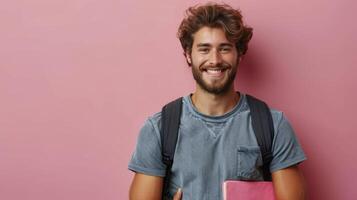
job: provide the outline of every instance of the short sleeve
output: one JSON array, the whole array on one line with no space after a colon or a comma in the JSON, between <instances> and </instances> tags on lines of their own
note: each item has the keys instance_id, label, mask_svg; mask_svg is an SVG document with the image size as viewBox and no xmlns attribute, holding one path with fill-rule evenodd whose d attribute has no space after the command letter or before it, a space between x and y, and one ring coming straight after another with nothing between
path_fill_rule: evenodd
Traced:
<instances>
[{"instance_id":1,"label":"short sleeve","mask_svg":"<svg viewBox=\"0 0 357 200\"><path fill-rule=\"evenodd\" d=\"M161 144L159 136L158 129L155 129L150 117L145 123L141 130L139 135L137 141L136 147L128 166L129 170L136 172L142 173L148 175L164 177L165 175L166 167L162 161L161 148Z\"/></svg>"},{"instance_id":2,"label":"short sleeve","mask_svg":"<svg viewBox=\"0 0 357 200\"><path fill-rule=\"evenodd\" d=\"M288 120L282 112L281 116L278 122L275 133L272 145L272 151L273 157L272 161L270 165L270 171L272 172L292 166L297 164L307 159L306 158L304 151L299 143L297 138L291 125Z\"/></svg>"}]
</instances>

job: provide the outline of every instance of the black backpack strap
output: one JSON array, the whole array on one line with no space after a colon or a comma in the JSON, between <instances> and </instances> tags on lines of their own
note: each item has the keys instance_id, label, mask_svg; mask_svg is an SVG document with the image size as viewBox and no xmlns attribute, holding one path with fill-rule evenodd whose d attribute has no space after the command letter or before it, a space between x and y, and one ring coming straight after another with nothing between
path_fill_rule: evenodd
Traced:
<instances>
[{"instance_id":1,"label":"black backpack strap","mask_svg":"<svg viewBox=\"0 0 357 200\"><path fill-rule=\"evenodd\" d=\"M162 148L162 156L163 162L166 166L166 173L164 181L164 185L162 198L164 198L168 188L170 180L171 173L171 169L173 162L174 156L178 135L182 106L182 97L181 97L167 104L162 108L161 117L161 130L160 132Z\"/></svg>"},{"instance_id":2,"label":"black backpack strap","mask_svg":"<svg viewBox=\"0 0 357 200\"><path fill-rule=\"evenodd\" d=\"M271 113L269 108L266 103L250 95L246 95L247 99L250 109L253 129L258 143L259 144L263 160L263 175L265 181L272 181L270 170L270 164L272 160L272 143L274 135L274 127Z\"/></svg>"}]
</instances>

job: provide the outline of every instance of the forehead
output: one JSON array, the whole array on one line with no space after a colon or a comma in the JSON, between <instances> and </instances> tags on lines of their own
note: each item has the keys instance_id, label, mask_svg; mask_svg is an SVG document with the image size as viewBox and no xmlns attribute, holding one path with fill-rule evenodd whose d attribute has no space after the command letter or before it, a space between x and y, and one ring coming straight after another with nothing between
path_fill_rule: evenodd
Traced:
<instances>
[{"instance_id":1,"label":"forehead","mask_svg":"<svg viewBox=\"0 0 357 200\"><path fill-rule=\"evenodd\" d=\"M233 45L226 37L226 36L223 30L220 28L203 27L197 31L193 36L193 46L204 43L206 44L210 44L214 46L219 45L223 43L229 43Z\"/></svg>"}]
</instances>

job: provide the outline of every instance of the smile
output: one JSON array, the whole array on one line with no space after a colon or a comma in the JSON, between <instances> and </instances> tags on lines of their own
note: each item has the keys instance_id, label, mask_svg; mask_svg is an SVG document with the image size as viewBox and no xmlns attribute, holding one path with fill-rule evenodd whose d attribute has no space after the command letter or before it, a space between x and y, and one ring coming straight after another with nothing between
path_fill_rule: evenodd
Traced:
<instances>
[{"instance_id":1,"label":"smile","mask_svg":"<svg viewBox=\"0 0 357 200\"><path fill-rule=\"evenodd\" d=\"M224 75L224 72L228 69L224 68L213 68L209 69L204 69L203 72L208 75L212 77L220 77Z\"/></svg>"}]
</instances>

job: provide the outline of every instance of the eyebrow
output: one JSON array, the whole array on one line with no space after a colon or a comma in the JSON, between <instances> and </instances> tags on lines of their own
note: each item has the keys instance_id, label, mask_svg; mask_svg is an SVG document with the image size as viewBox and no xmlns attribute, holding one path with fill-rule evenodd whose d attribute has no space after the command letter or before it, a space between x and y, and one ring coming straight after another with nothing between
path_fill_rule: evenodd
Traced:
<instances>
[{"instance_id":1,"label":"eyebrow","mask_svg":"<svg viewBox=\"0 0 357 200\"><path fill-rule=\"evenodd\" d=\"M212 45L208 43L200 43L195 46L199 47L211 47ZM222 47L225 46L233 47L233 45L229 43L222 43L218 46Z\"/></svg>"},{"instance_id":2,"label":"eyebrow","mask_svg":"<svg viewBox=\"0 0 357 200\"><path fill-rule=\"evenodd\" d=\"M200 43L195 46L199 47L208 47L212 46L208 43Z\"/></svg>"}]
</instances>

